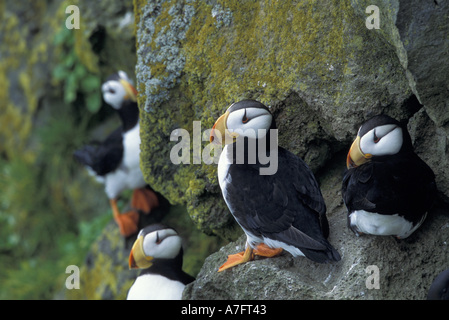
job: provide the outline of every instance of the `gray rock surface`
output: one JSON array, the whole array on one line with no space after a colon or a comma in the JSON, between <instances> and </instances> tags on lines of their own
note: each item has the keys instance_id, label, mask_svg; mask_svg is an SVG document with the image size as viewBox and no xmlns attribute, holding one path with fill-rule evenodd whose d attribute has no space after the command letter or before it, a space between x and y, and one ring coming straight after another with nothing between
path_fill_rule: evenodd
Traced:
<instances>
[{"instance_id":1,"label":"gray rock surface","mask_svg":"<svg viewBox=\"0 0 449 320\"><path fill-rule=\"evenodd\" d=\"M447 199L449 195L449 154L448 130L449 116L448 47L449 9L447 1L357 0L315 2L306 0L285 2L257 1L158 1L135 1L137 48L138 60L136 68L139 100L142 110L142 168L149 183L172 202L186 205L191 218L200 229L234 241L207 259L196 281L187 288L184 295L186 299L236 298L243 299L423 299L433 277L449 265L447 244L449 232ZM344 257L338 264L319 265L301 258L294 259L287 253L278 258L258 260L222 273L215 272L228 255L242 249L243 239L222 199L217 183L215 166L202 164L175 165L167 160L175 142L168 143L172 130L183 128L192 134L192 121L201 121L202 129L210 128L217 117L232 103L243 98L257 99L270 106L278 124L280 145L304 159L318 176L326 200L331 231L330 241ZM370 117L383 112L407 123L416 151L435 172L441 200L420 230L407 239L400 241L387 237L356 237L346 228L346 213L340 195L341 179L345 166L345 155L361 124ZM368 5L377 5L380 15L380 29L368 29L365 24ZM380 289L366 288L366 267L376 265L380 273Z\"/></svg>"},{"instance_id":2,"label":"gray rock surface","mask_svg":"<svg viewBox=\"0 0 449 320\"><path fill-rule=\"evenodd\" d=\"M218 273L217 269L226 261L227 255L244 250L246 237L242 236L238 241L232 242L206 259L205 263L195 282L189 285L184 292L184 299L329 299L425 299L429 288L433 280L449 261L449 214L447 210L439 207L432 211L427 220L419 230L406 239L398 240L392 237L356 236L346 226L346 211L339 192L341 180L338 163L344 161L344 155L340 155L326 172L318 177L328 209L328 216L331 229L329 240L342 256L342 261L328 264L318 264L302 257L294 258L286 251L279 257L267 259L261 258L243 265ZM370 278L375 275L370 271L373 266L378 268L379 290L371 286L376 282Z\"/></svg>"}]
</instances>

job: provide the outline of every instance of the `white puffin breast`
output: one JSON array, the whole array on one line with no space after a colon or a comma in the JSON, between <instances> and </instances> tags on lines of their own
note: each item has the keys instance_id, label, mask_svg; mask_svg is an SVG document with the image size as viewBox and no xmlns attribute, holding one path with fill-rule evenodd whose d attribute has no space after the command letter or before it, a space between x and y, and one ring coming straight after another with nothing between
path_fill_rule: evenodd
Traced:
<instances>
[{"instance_id":1,"label":"white puffin breast","mask_svg":"<svg viewBox=\"0 0 449 320\"><path fill-rule=\"evenodd\" d=\"M367 234L385 236L396 236L401 239L407 238L409 236L422 224L427 214L424 215L421 221L414 226L411 222L402 217L397 214L391 215L385 215L369 212L362 210L356 210L349 215L351 226L355 226L358 231Z\"/></svg>"},{"instance_id":2,"label":"white puffin breast","mask_svg":"<svg viewBox=\"0 0 449 320\"><path fill-rule=\"evenodd\" d=\"M135 189L144 187L146 183L140 168L140 127L138 122L135 127L123 134L123 146L124 146L122 162L118 169L105 176L105 191L109 198L112 199L116 198L124 189Z\"/></svg>"},{"instance_id":3,"label":"white puffin breast","mask_svg":"<svg viewBox=\"0 0 449 320\"><path fill-rule=\"evenodd\" d=\"M123 164L126 168L130 169L138 167L140 171L140 146L141 142L140 135L140 126L138 122L133 128L126 132L123 136L124 153L123 154Z\"/></svg>"},{"instance_id":4,"label":"white puffin breast","mask_svg":"<svg viewBox=\"0 0 449 320\"><path fill-rule=\"evenodd\" d=\"M128 293L127 300L181 300L183 291L185 286L184 284L178 281L171 280L167 278L160 275L148 274L137 277L133 285L130 289Z\"/></svg>"},{"instance_id":5,"label":"white puffin breast","mask_svg":"<svg viewBox=\"0 0 449 320\"><path fill-rule=\"evenodd\" d=\"M232 163L232 149L231 145L225 145L220 156L218 164L218 178L220 187L223 192L225 191L224 185L227 183L232 181L224 181L231 178L226 176ZM226 198L224 194L223 193L224 198Z\"/></svg>"}]
</instances>

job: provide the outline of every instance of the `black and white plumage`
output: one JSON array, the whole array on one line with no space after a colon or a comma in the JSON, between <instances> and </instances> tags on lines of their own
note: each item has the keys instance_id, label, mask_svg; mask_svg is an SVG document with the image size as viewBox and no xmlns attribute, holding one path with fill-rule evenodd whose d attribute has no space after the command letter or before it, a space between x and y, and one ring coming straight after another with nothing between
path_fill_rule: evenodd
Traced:
<instances>
[{"instance_id":1,"label":"black and white plumage","mask_svg":"<svg viewBox=\"0 0 449 320\"><path fill-rule=\"evenodd\" d=\"M431 285L428 292L427 299L430 300L449 300L449 269L445 269L447 270L442 271L434 280Z\"/></svg>"},{"instance_id":2,"label":"black and white plumage","mask_svg":"<svg viewBox=\"0 0 449 320\"><path fill-rule=\"evenodd\" d=\"M340 260L340 255L327 240L329 229L326 213L326 207L317 182L312 172L302 160L288 151L270 142L272 133L269 129L277 130L275 122L268 108L261 103L253 100L244 100L231 105L223 116L218 119L211 133L211 141L218 144L226 143L219 160L218 169L218 178L224 199L231 213L247 235L247 250L244 255L262 243L271 248L283 248L294 256L303 256L320 263ZM266 155L278 155L271 160L277 161L277 171L273 174L261 175L261 169L270 165L261 163L258 156L252 157L247 155L251 144L256 147L253 151L258 155L262 153ZM265 139L266 143L259 146L259 139ZM244 146L243 150L238 150L241 141ZM243 155L243 164L237 158ZM221 270L235 265L222 266Z\"/></svg>"},{"instance_id":3,"label":"black and white plumage","mask_svg":"<svg viewBox=\"0 0 449 320\"><path fill-rule=\"evenodd\" d=\"M121 71L110 76L101 87L104 101L116 110L123 124L114 131L101 143L87 145L75 152L74 157L88 169L89 173L95 177L97 181L104 183L105 187L105 192L110 201L114 216L122 234L126 236L137 233L138 210L148 213L151 208L158 206L158 198L151 189L147 186L140 168L140 136L139 113L137 102L137 92L125 72ZM117 204L117 197L125 190L134 190L133 197L133 210L126 214L120 214Z\"/></svg>"},{"instance_id":4,"label":"black and white plumage","mask_svg":"<svg viewBox=\"0 0 449 320\"><path fill-rule=\"evenodd\" d=\"M161 224L155 224L146 227L140 231L131 251L129 259L129 265L131 269L143 269L128 292L127 300L177 300L181 299L184 288L187 284L195 280L194 278L182 270L183 256L182 241L177 232L173 229Z\"/></svg>"},{"instance_id":5,"label":"black and white plumage","mask_svg":"<svg viewBox=\"0 0 449 320\"><path fill-rule=\"evenodd\" d=\"M352 145L347 158L347 164L348 170L345 174L342 185L342 195L348 211L348 225L356 234L389 235L395 236L400 239L407 238L423 223L429 210L433 204L437 193L434 173L428 165L414 153L410 136L405 125L386 115L380 115L370 119L361 126L356 139Z\"/></svg>"},{"instance_id":6,"label":"black and white plumage","mask_svg":"<svg viewBox=\"0 0 449 320\"><path fill-rule=\"evenodd\" d=\"M136 100L136 93L128 77L125 72L121 71L110 76L102 86L103 99L118 112L122 125L110 134L103 143L92 145L87 145L74 153L75 158L87 167L89 171L98 181L105 183L105 191L110 200L117 197L123 190L140 188L145 186L145 182L140 168L140 142L139 111Z\"/></svg>"}]
</instances>

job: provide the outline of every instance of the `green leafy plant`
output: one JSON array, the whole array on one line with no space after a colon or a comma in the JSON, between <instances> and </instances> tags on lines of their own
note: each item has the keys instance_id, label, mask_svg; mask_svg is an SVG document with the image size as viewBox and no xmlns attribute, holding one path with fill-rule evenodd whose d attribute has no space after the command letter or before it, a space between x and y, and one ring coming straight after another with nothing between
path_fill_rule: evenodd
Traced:
<instances>
[{"instance_id":1,"label":"green leafy plant","mask_svg":"<svg viewBox=\"0 0 449 320\"><path fill-rule=\"evenodd\" d=\"M64 270L69 264L81 265L91 244L111 218L107 199L99 198L97 194L103 194L102 186L93 183L85 172L84 168L74 161L72 153L88 136L88 123L93 115L89 113L79 113L76 106L54 105L50 107L50 114L38 128L33 128L34 143L32 158L19 155L13 159L0 159L0 235L0 299L51 299L64 283L66 275Z\"/></svg>"},{"instance_id":2,"label":"green leafy plant","mask_svg":"<svg viewBox=\"0 0 449 320\"><path fill-rule=\"evenodd\" d=\"M76 100L78 92L84 98L86 107L90 112L95 113L99 111L102 103L100 91L101 81L100 76L88 70L79 58L75 49L75 31L65 28L61 28L54 38L54 45L59 48L60 52L58 56L59 60L52 72L53 84L62 84L64 89L64 102L68 104L72 103Z\"/></svg>"}]
</instances>

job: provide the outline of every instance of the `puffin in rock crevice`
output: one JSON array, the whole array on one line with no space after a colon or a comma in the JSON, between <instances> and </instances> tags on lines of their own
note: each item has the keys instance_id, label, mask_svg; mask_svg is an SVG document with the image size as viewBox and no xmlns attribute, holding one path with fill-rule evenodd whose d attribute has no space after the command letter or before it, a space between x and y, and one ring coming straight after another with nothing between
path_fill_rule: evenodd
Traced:
<instances>
[{"instance_id":1,"label":"puffin in rock crevice","mask_svg":"<svg viewBox=\"0 0 449 320\"><path fill-rule=\"evenodd\" d=\"M180 300L185 286L196 279L182 270L183 256L182 241L177 232L173 229L161 224L155 224L146 227L141 230L132 248L129 258L129 265L130 269L143 269L128 292L127 300Z\"/></svg>"},{"instance_id":2,"label":"puffin in rock crevice","mask_svg":"<svg viewBox=\"0 0 449 320\"><path fill-rule=\"evenodd\" d=\"M414 152L410 136L405 125L386 115L378 115L365 122L360 128L347 156L347 166L348 170L343 177L342 188L342 196L348 211L348 226L355 234L388 235L403 239L411 235L424 221L429 210L433 206L437 192L434 173L430 167L421 159Z\"/></svg>"},{"instance_id":3,"label":"puffin in rock crevice","mask_svg":"<svg viewBox=\"0 0 449 320\"><path fill-rule=\"evenodd\" d=\"M224 146L218 165L218 177L224 200L232 214L247 235L246 251L228 256L228 261L219 268L219 272L254 259L254 255L272 257L281 253L284 248L294 256L304 256L316 262L322 263L340 260L340 255L327 240L329 233L329 227L326 215L326 207L316 179L306 164L295 155L274 143L270 143L272 130L277 130L275 121L267 107L256 100L244 100L231 105L224 114L216 121L211 132L210 141ZM272 161L277 161L277 171L272 174L261 174L261 169L271 166L260 156L273 157Z\"/></svg>"},{"instance_id":4,"label":"puffin in rock crevice","mask_svg":"<svg viewBox=\"0 0 449 320\"><path fill-rule=\"evenodd\" d=\"M158 197L145 182L140 167L140 142L139 110L137 103L137 92L125 72L121 71L111 75L101 87L104 101L116 110L123 124L110 134L102 143L87 145L74 152L74 157L87 168L90 174L94 176L96 180L105 184L105 192L109 199L114 218L119 227L121 234L126 237L138 232L139 211L148 214L151 210L159 205ZM131 202L131 211L121 214L117 205L117 198L123 191L129 189L134 190Z\"/></svg>"}]
</instances>

